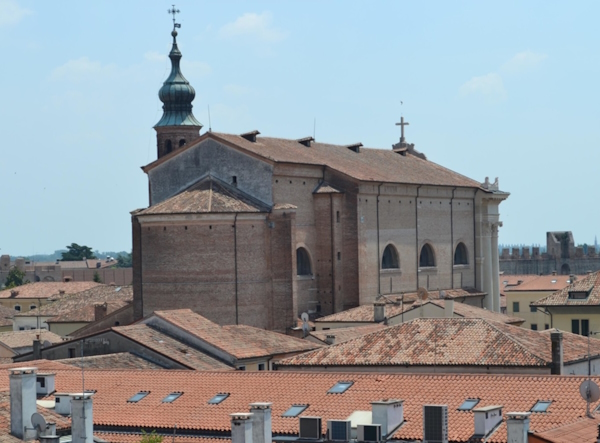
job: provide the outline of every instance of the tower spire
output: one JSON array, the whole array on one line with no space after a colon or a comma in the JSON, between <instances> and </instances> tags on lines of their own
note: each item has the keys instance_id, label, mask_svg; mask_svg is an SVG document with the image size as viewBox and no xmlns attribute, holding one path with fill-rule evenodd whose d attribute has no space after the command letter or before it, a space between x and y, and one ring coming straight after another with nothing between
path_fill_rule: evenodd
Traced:
<instances>
[{"instance_id":1,"label":"tower spire","mask_svg":"<svg viewBox=\"0 0 600 443\"><path fill-rule=\"evenodd\" d=\"M180 11L174 7L167 12L173 16L173 29L171 33L173 41L169 57L171 61L171 70L170 74L159 91L159 98L163 103L163 114L160 120L154 127L157 132L157 145L159 158L184 145L188 142L198 137L199 132L203 125L195 118L192 112L192 102L195 97L195 90L184 77L180 68L180 62L182 55L178 47L176 38L178 34L176 29L182 26L176 22L176 16Z\"/></svg>"}]
</instances>

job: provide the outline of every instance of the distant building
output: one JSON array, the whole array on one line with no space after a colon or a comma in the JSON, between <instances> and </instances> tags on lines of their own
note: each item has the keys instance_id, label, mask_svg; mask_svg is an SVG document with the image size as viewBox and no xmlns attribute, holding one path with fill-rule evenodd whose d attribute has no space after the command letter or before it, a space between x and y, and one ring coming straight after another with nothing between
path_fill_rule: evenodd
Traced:
<instances>
[{"instance_id":1,"label":"distant building","mask_svg":"<svg viewBox=\"0 0 600 443\"><path fill-rule=\"evenodd\" d=\"M583 274L600 270L600 254L595 245L588 245L585 249L582 245L576 248L572 231L546 232L547 244L545 253L540 253L540 247L526 248L502 249L500 256L500 271L506 274L529 274L546 275L555 272L562 275Z\"/></svg>"}]
</instances>

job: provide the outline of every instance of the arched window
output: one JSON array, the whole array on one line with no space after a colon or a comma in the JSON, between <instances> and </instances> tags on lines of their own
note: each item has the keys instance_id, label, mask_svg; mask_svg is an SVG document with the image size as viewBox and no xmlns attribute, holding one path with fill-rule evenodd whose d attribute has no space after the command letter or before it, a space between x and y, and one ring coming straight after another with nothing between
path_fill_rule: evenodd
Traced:
<instances>
[{"instance_id":1,"label":"arched window","mask_svg":"<svg viewBox=\"0 0 600 443\"><path fill-rule=\"evenodd\" d=\"M457 246L455 250L454 257L454 265L464 265L468 264L468 255L466 247L461 241Z\"/></svg>"},{"instance_id":2,"label":"arched window","mask_svg":"<svg viewBox=\"0 0 600 443\"><path fill-rule=\"evenodd\" d=\"M309 254L305 248L301 247L297 249L296 257L297 255L297 276L308 276L312 275L311 264Z\"/></svg>"},{"instance_id":3,"label":"arched window","mask_svg":"<svg viewBox=\"0 0 600 443\"><path fill-rule=\"evenodd\" d=\"M168 154L171 152L172 152L172 144L171 140L166 140L165 143L165 153Z\"/></svg>"},{"instance_id":4,"label":"arched window","mask_svg":"<svg viewBox=\"0 0 600 443\"><path fill-rule=\"evenodd\" d=\"M14 308L15 311L21 311L21 306L17 305L15 305Z\"/></svg>"},{"instance_id":5,"label":"arched window","mask_svg":"<svg viewBox=\"0 0 600 443\"><path fill-rule=\"evenodd\" d=\"M420 253L419 264L420 267L435 267L435 258L433 250L430 245L426 243L423 246Z\"/></svg>"},{"instance_id":6,"label":"arched window","mask_svg":"<svg viewBox=\"0 0 600 443\"><path fill-rule=\"evenodd\" d=\"M396 249L393 245L389 244L386 247L383 253L382 261L381 265L382 269L399 269L399 262L398 253Z\"/></svg>"},{"instance_id":7,"label":"arched window","mask_svg":"<svg viewBox=\"0 0 600 443\"><path fill-rule=\"evenodd\" d=\"M565 263L561 266L561 275L570 275L570 268L569 264Z\"/></svg>"},{"instance_id":8,"label":"arched window","mask_svg":"<svg viewBox=\"0 0 600 443\"><path fill-rule=\"evenodd\" d=\"M186 144L186 140L184 139L180 139L179 142L179 147L181 147L185 145Z\"/></svg>"}]
</instances>

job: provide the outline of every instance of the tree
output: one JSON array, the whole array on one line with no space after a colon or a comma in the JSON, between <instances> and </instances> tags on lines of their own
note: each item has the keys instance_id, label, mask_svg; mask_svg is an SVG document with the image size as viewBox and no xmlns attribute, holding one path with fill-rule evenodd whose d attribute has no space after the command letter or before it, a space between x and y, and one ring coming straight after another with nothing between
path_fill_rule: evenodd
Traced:
<instances>
[{"instance_id":1,"label":"tree","mask_svg":"<svg viewBox=\"0 0 600 443\"><path fill-rule=\"evenodd\" d=\"M119 254L117 257L117 268L127 268L132 267L132 253L127 253L124 255Z\"/></svg>"},{"instance_id":2,"label":"tree","mask_svg":"<svg viewBox=\"0 0 600 443\"><path fill-rule=\"evenodd\" d=\"M95 271L93 277L93 281L97 283L102 283L101 277L100 276L98 272L99 271Z\"/></svg>"},{"instance_id":3,"label":"tree","mask_svg":"<svg viewBox=\"0 0 600 443\"><path fill-rule=\"evenodd\" d=\"M26 273L18 268L14 267L9 272L5 281L5 287L8 289L23 285L29 283L29 281L25 279Z\"/></svg>"},{"instance_id":4,"label":"tree","mask_svg":"<svg viewBox=\"0 0 600 443\"><path fill-rule=\"evenodd\" d=\"M97 259L93 252L91 248L87 246L81 246L73 242L70 246L66 246L68 250L67 252L63 252L61 260L64 261L81 261L85 259Z\"/></svg>"},{"instance_id":5,"label":"tree","mask_svg":"<svg viewBox=\"0 0 600 443\"><path fill-rule=\"evenodd\" d=\"M149 433L142 429L141 431L142 435L142 439L141 439L140 443L162 443L163 439L163 436L157 434L155 430Z\"/></svg>"}]
</instances>

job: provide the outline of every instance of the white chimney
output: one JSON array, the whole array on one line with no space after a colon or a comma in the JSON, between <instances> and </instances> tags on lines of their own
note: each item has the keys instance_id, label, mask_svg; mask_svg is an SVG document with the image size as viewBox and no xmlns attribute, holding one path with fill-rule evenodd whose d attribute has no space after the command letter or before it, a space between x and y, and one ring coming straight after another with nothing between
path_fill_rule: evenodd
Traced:
<instances>
[{"instance_id":1,"label":"white chimney","mask_svg":"<svg viewBox=\"0 0 600 443\"><path fill-rule=\"evenodd\" d=\"M36 393L43 396L49 395L55 391L55 373L38 373L36 379Z\"/></svg>"},{"instance_id":2,"label":"white chimney","mask_svg":"<svg viewBox=\"0 0 600 443\"><path fill-rule=\"evenodd\" d=\"M326 336L325 342L327 345L331 345L335 344L335 335L329 334L327 335Z\"/></svg>"},{"instance_id":3,"label":"white chimney","mask_svg":"<svg viewBox=\"0 0 600 443\"><path fill-rule=\"evenodd\" d=\"M71 421L72 443L93 443L93 420L92 395L91 393L77 393L75 394L70 394L71 404Z\"/></svg>"},{"instance_id":4,"label":"white chimney","mask_svg":"<svg viewBox=\"0 0 600 443\"><path fill-rule=\"evenodd\" d=\"M453 318L454 316L454 302L453 298L446 296L444 300L444 317L447 318Z\"/></svg>"},{"instance_id":5,"label":"white chimney","mask_svg":"<svg viewBox=\"0 0 600 443\"><path fill-rule=\"evenodd\" d=\"M490 406L473 409L474 417L474 433L476 436L485 437L502 421L502 406L496 405L492 405Z\"/></svg>"},{"instance_id":6,"label":"white chimney","mask_svg":"<svg viewBox=\"0 0 600 443\"><path fill-rule=\"evenodd\" d=\"M507 443L528 443L529 420L530 412L509 412L506 419L507 427Z\"/></svg>"},{"instance_id":7,"label":"white chimney","mask_svg":"<svg viewBox=\"0 0 600 443\"><path fill-rule=\"evenodd\" d=\"M233 413L235 414L230 414L231 418L231 439L232 443L252 443L253 433L253 426L252 422L253 414L251 413Z\"/></svg>"},{"instance_id":8,"label":"white chimney","mask_svg":"<svg viewBox=\"0 0 600 443\"><path fill-rule=\"evenodd\" d=\"M32 425L31 416L37 411L36 378L37 368L33 367L23 367L9 370L10 388L10 410L11 434L23 440L31 440L37 437L36 432Z\"/></svg>"},{"instance_id":9,"label":"white chimney","mask_svg":"<svg viewBox=\"0 0 600 443\"><path fill-rule=\"evenodd\" d=\"M71 415L71 402L70 395L66 393L61 393L57 392L54 394L55 400L55 412L64 416Z\"/></svg>"},{"instance_id":10,"label":"white chimney","mask_svg":"<svg viewBox=\"0 0 600 443\"><path fill-rule=\"evenodd\" d=\"M403 423L403 400L389 399L371 402L372 408L372 424L377 424L381 425L381 429L382 437L386 437L390 434Z\"/></svg>"},{"instance_id":11,"label":"white chimney","mask_svg":"<svg viewBox=\"0 0 600 443\"><path fill-rule=\"evenodd\" d=\"M264 402L250 403L250 411L253 415L252 433L253 443L272 443L272 423L271 419L272 411L271 407L272 403Z\"/></svg>"},{"instance_id":12,"label":"white chimney","mask_svg":"<svg viewBox=\"0 0 600 443\"><path fill-rule=\"evenodd\" d=\"M375 302L373 306L374 306L374 322L379 323L384 321L385 319L385 303L381 302Z\"/></svg>"}]
</instances>

